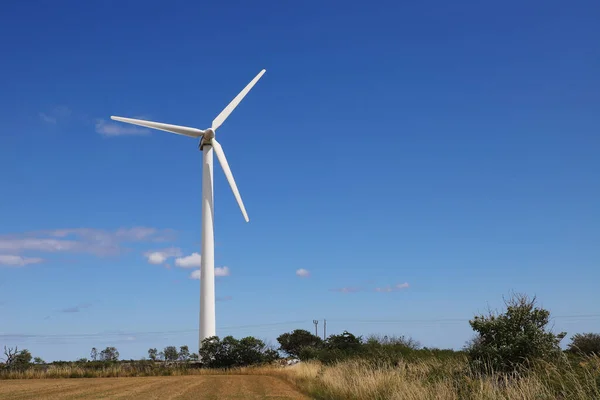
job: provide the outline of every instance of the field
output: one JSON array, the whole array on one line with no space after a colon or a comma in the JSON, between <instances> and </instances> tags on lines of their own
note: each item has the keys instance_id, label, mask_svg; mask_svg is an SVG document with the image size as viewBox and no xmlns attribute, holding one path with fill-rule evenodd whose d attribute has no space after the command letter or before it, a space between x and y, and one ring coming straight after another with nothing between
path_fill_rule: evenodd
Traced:
<instances>
[{"instance_id":1,"label":"field","mask_svg":"<svg viewBox=\"0 0 600 400\"><path fill-rule=\"evenodd\" d=\"M1 381L0 388L0 398L5 400L46 399L66 400L71 399L196 399L204 400L213 399L308 399L287 382L276 377L256 375L193 375L189 376L107 378L57 379L29 379L7 380Z\"/></svg>"},{"instance_id":2,"label":"field","mask_svg":"<svg viewBox=\"0 0 600 400\"><path fill-rule=\"evenodd\" d=\"M480 376L470 371L464 357L447 357L408 361L401 361L394 366L363 360L351 360L329 365L318 362L304 362L291 367L265 366L223 370L196 369L184 370L171 369L145 370L125 369L119 366L95 371L87 371L79 367L57 367L44 372L32 370L23 372L0 375L0 399L93 399L97 398L132 399L291 399L368 400L420 400L424 399L447 400L583 400L600 399L600 357L581 358L571 363L554 364L546 363L536 364L529 373L520 377L511 377L495 374ZM136 376L133 374L168 374L168 376Z\"/></svg>"}]
</instances>

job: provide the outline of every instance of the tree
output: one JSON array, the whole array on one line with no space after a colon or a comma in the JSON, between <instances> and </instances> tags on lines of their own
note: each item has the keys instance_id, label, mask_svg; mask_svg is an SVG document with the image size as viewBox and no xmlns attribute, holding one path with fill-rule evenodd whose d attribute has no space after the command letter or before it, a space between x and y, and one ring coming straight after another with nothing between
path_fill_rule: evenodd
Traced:
<instances>
[{"instance_id":1,"label":"tree","mask_svg":"<svg viewBox=\"0 0 600 400\"><path fill-rule=\"evenodd\" d=\"M100 360L105 361L118 361L119 355L119 354L118 350L114 347L107 347L107 348L101 351L100 354Z\"/></svg>"},{"instance_id":2,"label":"tree","mask_svg":"<svg viewBox=\"0 0 600 400\"><path fill-rule=\"evenodd\" d=\"M164 348L163 352L165 361L175 361L178 359L179 355L176 347L174 346L168 346Z\"/></svg>"},{"instance_id":3,"label":"tree","mask_svg":"<svg viewBox=\"0 0 600 400\"><path fill-rule=\"evenodd\" d=\"M155 348L150 348L148 351L148 358L149 356L150 360L155 361L157 360L158 352L159 351Z\"/></svg>"},{"instance_id":4,"label":"tree","mask_svg":"<svg viewBox=\"0 0 600 400\"><path fill-rule=\"evenodd\" d=\"M536 298L530 299L525 295L515 295L509 301L505 300L506 312L496 315L491 312L487 315L478 315L468 322L477 335L465 349L473 367L485 372L491 369L498 372L510 372L522 367L526 367L529 362L541 359L548 359L561 353L559 343L567 333L555 334L547 330L550 315L549 311L536 306Z\"/></svg>"},{"instance_id":5,"label":"tree","mask_svg":"<svg viewBox=\"0 0 600 400\"><path fill-rule=\"evenodd\" d=\"M97 361L98 353L96 348L94 346L91 350L90 357L93 361Z\"/></svg>"},{"instance_id":6,"label":"tree","mask_svg":"<svg viewBox=\"0 0 600 400\"><path fill-rule=\"evenodd\" d=\"M325 344L328 349L334 350L347 351L351 351L359 349L361 345L362 339L361 337L357 337L349 332L345 330L342 334L338 335L332 335L327 338Z\"/></svg>"},{"instance_id":7,"label":"tree","mask_svg":"<svg viewBox=\"0 0 600 400\"><path fill-rule=\"evenodd\" d=\"M185 346L181 346L179 352L179 360L188 362L190 355L189 349L187 345L183 345Z\"/></svg>"},{"instance_id":8,"label":"tree","mask_svg":"<svg viewBox=\"0 0 600 400\"><path fill-rule=\"evenodd\" d=\"M600 334L592 333L585 333L581 334L576 334L571 338L571 342L567 347L567 351L574 353L586 355L595 355L600 356Z\"/></svg>"},{"instance_id":9,"label":"tree","mask_svg":"<svg viewBox=\"0 0 600 400\"><path fill-rule=\"evenodd\" d=\"M280 345L280 349L292 357L299 357L301 350L306 347L319 347L322 343L322 339L306 330L301 329L297 329L289 333L285 333L276 338Z\"/></svg>"},{"instance_id":10,"label":"tree","mask_svg":"<svg viewBox=\"0 0 600 400\"><path fill-rule=\"evenodd\" d=\"M253 337L246 337L238 340L230 336L225 337L221 340L216 336L203 340L199 355L203 365L209 368L229 368L246 366L260 364L272 361L279 357L277 352L267 347L264 342Z\"/></svg>"},{"instance_id":11,"label":"tree","mask_svg":"<svg viewBox=\"0 0 600 400\"><path fill-rule=\"evenodd\" d=\"M13 348L15 349L4 347L5 363L6 367L10 369L23 370L28 368L31 364L32 356L30 352L26 349L19 351L17 347Z\"/></svg>"},{"instance_id":12,"label":"tree","mask_svg":"<svg viewBox=\"0 0 600 400\"><path fill-rule=\"evenodd\" d=\"M35 357L33 361L34 363L35 364L39 364L37 365L44 364L45 364L45 361L41 358L39 357Z\"/></svg>"},{"instance_id":13,"label":"tree","mask_svg":"<svg viewBox=\"0 0 600 400\"><path fill-rule=\"evenodd\" d=\"M242 339L238 342L236 352L237 364L240 366L253 365L267 363L275 360L280 357L275 350L268 348L262 340L250 336Z\"/></svg>"},{"instance_id":14,"label":"tree","mask_svg":"<svg viewBox=\"0 0 600 400\"><path fill-rule=\"evenodd\" d=\"M198 354L194 353L193 353L191 354L190 355L189 360L192 361L198 361L199 359L199 358Z\"/></svg>"}]
</instances>

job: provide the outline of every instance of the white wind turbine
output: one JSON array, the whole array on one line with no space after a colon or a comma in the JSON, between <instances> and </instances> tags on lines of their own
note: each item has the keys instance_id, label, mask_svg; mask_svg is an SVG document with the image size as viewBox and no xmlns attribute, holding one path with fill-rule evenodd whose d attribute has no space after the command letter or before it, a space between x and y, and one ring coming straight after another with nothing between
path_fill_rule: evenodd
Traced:
<instances>
[{"instance_id":1,"label":"white wind turbine","mask_svg":"<svg viewBox=\"0 0 600 400\"><path fill-rule=\"evenodd\" d=\"M222 124L267 70L263 69L258 74L223 110L212 122L212 127L204 130L188 127L135 119L111 116L112 120L128 123L200 139L199 147L203 152L202 193L201 270L199 349L203 339L216 335L215 298L214 263L214 221L213 198L213 149L222 167L244 217L247 223L249 219L225 155L220 144L215 138L215 132Z\"/></svg>"}]
</instances>

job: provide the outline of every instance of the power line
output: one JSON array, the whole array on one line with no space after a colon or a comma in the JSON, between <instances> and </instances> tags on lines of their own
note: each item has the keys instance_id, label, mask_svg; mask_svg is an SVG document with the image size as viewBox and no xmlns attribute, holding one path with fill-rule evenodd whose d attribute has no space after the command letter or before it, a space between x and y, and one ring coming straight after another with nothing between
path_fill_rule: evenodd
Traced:
<instances>
[{"instance_id":1,"label":"power line","mask_svg":"<svg viewBox=\"0 0 600 400\"><path fill-rule=\"evenodd\" d=\"M158 335L165 336L198 333L198 328L192 329L154 331L107 332L87 333L57 334L38 334L0 333L0 339L9 340L50 339L74 339L97 338L118 337L116 338L140 337L151 335ZM470 318L438 318L436 319L381 319L377 320L357 319L328 319L324 324L324 335L325 333L325 323L384 324L432 324L461 323L468 322ZM251 329L263 331L274 331L285 325L296 325L313 323L317 327L314 320L298 320L273 323L231 326L220 327L218 330L222 332ZM565 322L571 322L586 321L600 319L600 314L583 314L579 315L560 315L551 317L551 320L565 320Z\"/></svg>"}]
</instances>

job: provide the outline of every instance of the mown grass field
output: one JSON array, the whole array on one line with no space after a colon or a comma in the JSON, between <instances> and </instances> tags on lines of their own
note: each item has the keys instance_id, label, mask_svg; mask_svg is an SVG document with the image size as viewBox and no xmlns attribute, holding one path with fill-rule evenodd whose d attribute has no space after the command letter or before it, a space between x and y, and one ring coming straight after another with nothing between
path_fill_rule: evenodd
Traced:
<instances>
[{"instance_id":1,"label":"mown grass field","mask_svg":"<svg viewBox=\"0 0 600 400\"><path fill-rule=\"evenodd\" d=\"M237 399L303 400L308 398L286 381L273 376L251 375L191 375L185 376L106 378L55 379L24 379L0 381L0 399L7 400L52 399L60 400L83 399L121 399L125 400L134 399L196 399L200 400Z\"/></svg>"}]
</instances>

